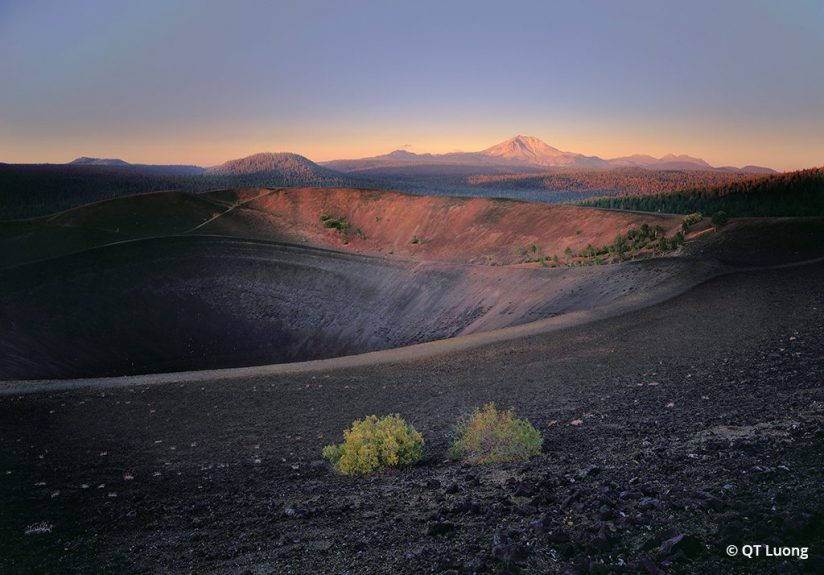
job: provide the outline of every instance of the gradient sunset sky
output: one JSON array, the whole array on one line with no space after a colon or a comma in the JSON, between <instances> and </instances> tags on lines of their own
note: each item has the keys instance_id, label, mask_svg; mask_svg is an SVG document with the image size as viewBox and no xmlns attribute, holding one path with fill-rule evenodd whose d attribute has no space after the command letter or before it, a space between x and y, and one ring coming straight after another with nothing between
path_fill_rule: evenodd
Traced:
<instances>
[{"instance_id":1,"label":"gradient sunset sky","mask_svg":"<svg viewBox=\"0 0 824 575\"><path fill-rule=\"evenodd\" d=\"M403 147L415 152L478 151L518 133L533 135L560 149L608 158L633 153L687 153L719 165L759 164L786 170L824 164L824 2L816 0L534 2L378 1L78 1L0 0L0 162L66 162L80 155L122 158L130 162L214 164L260 151L293 151L317 161L379 154Z\"/></svg>"}]
</instances>

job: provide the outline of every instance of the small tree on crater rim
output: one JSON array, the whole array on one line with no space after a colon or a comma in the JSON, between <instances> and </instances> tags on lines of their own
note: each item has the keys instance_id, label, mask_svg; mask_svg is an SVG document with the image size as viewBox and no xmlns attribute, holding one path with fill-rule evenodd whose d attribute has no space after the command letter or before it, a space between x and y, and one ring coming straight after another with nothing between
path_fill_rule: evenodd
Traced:
<instances>
[{"instance_id":1,"label":"small tree on crater rim","mask_svg":"<svg viewBox=\"0 0 824 575\"><path fill-rule=\"evenodd\" d=\"M721 210L714 213L711 218L711 223L716 227L722 227L728 223L728 216L726 212Z\"/></svg>"}]
</instances>

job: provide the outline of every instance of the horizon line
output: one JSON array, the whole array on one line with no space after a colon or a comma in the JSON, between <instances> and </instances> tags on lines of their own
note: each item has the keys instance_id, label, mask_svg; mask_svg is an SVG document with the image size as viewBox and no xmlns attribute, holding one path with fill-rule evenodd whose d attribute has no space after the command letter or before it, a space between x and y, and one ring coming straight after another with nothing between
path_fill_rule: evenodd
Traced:
<instances>
[{"instance_id":1,"label":"horizon line","mask_svg":"<svg viewBox=\"0 0 824 575\"><path fill-rule=\"evenodd\" d=\"M661 160L670 156L674 158L689 158L706 162L714 169L729 168L741 169L747 167L767 168L779 172L795 171L817 167L817 163L807 167L791 168L775 168L771 166L749 162L739 166L732 163L712 163L699 155L670 152L660 155L635 151L618 155L574 152L555 147L539 137L518 133L517 135L497 142L484 148L472 150L452 149L448 151L413 151L408 148L419 147L408 144L384 147L382 152L373 152L360 155L356 153L339 155L322 159L315 159L316 155L287 149L276 151L271 149L237 153L216 163L169 160L158 161L144 160L126 160L127 154L110 154L82 153L64 161L49 160L27 161L7 161L0 159L0 164L13 165L68 165L77 160L85 158L108 161L121 161L131 165L162 166L188 166L202 168L216 167L226 162L243 159L260 154L294 154L318 164L349 160L353 161L385 156L399 151L420 156L425 155L441 156L453 154L473 154L483 152L490 148L521 138L534 139L563 153L574 154L586 157L610 161L637 156L643 156ZM558 166L542 166L548 168Z\"/></svg>"}]
</instances>

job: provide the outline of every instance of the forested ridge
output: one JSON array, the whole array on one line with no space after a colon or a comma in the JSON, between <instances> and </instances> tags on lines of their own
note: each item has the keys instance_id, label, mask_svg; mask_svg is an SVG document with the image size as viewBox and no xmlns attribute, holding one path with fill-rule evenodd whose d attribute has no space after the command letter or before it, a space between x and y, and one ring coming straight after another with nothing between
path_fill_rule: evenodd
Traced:
<instances>
[{"instance_id":1,"label":"forested ridge","mask_svg":"<svg viewBox=\"0 0 824 575\"><path fill-rule=\"evenodd\" d=\"M561 190L580 192L607 191L637 195L642 195L701 188L741 181L759 179L764 176L737 172L702 170L659 170L636 167L590 170L557 168L549 172L538 174L477 175L467 178L467 183L480 187L505 186L517 189L554 191Z\"/></svg>"},{"instance_id":2,"label":"forested ridge","mask_svg":"<svg viewBox=\"0 0 824 575\"><path fill-rule=\"evenodd\" d=\"M596 198L581 202L578 205L601 208L687 214L696 212L711 214L722 211L731 217L759 216L763 217L786 216L824 216L824 167L814 168L727 183L709 187L649 195L626 195Z\"/></svg>"},{"instance_id":3,"label":"forested ridge","mask_svg":"<svg viewBox=\"0 0 824 575\"><path fill-rule=\"evenodd\" d=\"M468 177L436 177L420 179L378 177L370 178L339 173L320 167L313 171L300 163L279 161L279 170L255 173L234 173L229 169L193 173L162 171L171 167L52 164L0 164L0 221L43 216L88 203L129 195L167 190L195 193L218 189L250 187L367 187L427 195L451 195L510 198L555 203L574 201L586 198L580 205L605 208L686 214L700 212L708 215L723 210L730 216L791 216L824 215L824 167L768 176L715 171L653 170L630 168L607 170L560 170L551 174L529 175L481 175ZM233 168L252 169L244 164Z\"/></svg>"}]
</instances>

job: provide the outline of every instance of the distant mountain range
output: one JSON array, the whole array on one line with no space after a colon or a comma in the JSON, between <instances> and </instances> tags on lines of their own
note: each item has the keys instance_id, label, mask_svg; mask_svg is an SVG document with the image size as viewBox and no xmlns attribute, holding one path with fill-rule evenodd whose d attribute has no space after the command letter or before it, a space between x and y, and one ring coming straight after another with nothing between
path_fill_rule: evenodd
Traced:
<instances>
[{"instance_id":1,"label":"distant mountain range","mask_svg":"<svg viewBox=\"0 0 824 575\"><path fill-rule=\"evenodd\" d=\"M218 166L206 168L196 166L131 164L120 159L106 159L82 157L67 164L73 166L106 167L166 174L246 175L275 174L284 178L301 180L336 177L340 175L390 177L417 176L462 176L488 174L541 173L557 168L596 170L630 167L657 170L719 171L746 174L777 174L773 169L758 166L732 167L714 167L702 159L684 155L669 154L659 158L647 155L633 155L607 159L559 150L534 137L520 135L478 152L458 152L442 154L418 154L403 150L396 150L387 154L368 158L329 161L318 164L301 155L290 153L260 153L226 162Z\"/></svg>"},{"instance_id":2,"label":"distant mountain range","mask_svg":"<svg viewBox=\"0 0 824 575\"><path fill-rule=\"evenodd\" d=\"M167 175L245 176L260 175L268 175L296 181L308 181L320 178L333 178L342 174L329 168L321 166L300 155L292 153L259 153L247 157L231 160L217 166L207 167L188 165L170 165L132 164L121 159L110 159L87 157L78 158L64 165L71 167L110 170Z\"/></svg>"},{"instance_id":3,"label":"distant mountain range","mask_svg":"<svg viewBox=\"0 0 824 575\"><path fill-rule=\"evenodd\" d=\"M644 155L633 155L610 159L559 150L534 137L520 135L478 152L465 152L441 154L417 154L403 150L397 150L385 155L368 158L325 162L321 165L343 172L382 175L399 175L403 172L430 173L438 170L459 173L479 172L492 173L545 171L549 168L604 169L630 167L660 170L701 170L764 174L777 173L770 168L747 166L743 168L725 167L715 168L702 159L689 156L668 154L660 158Z\"/></svg>"},{"instance_id":4,"label":"distant mountain range","mask_svg":"<svg viewBox=\"0 0 824 575\"><path fill-rule=\"evenodd\" d=\"M132 164L121 159L97 158L84 156L76 159L66 164L67 166L83 168L97 168L140 172L149 174L160 175L196 175L204 173L205 169L201 167L192 165L183 165L173 164L169 165L147 164Z\"/></svg>"},{"instance_id":5,"label":"distant mountain range","mask_svg":"<svg viewBox=\"0 0 824 575\"><path fill-rule=\"evenodd\" d=\"M231 160L216 166L132 164L122 159L82 157L65 164L0 164L0 221L38 217L88 203L122 196L166 190L195 193L219 189L268 187L337 187L388 190L419 195L511 198L528 201L559 203L613 195L647 195L716 188L740 181L767 178L774 170L753 166L741 168L712 166L700 158L672 154L657 158L646 155L634 155L610 159L559 150L534 137L518 136L480 151L433 154L398 150L376 157L316 163L300 155L291 153L261 153Z\"/></svg>"}]
</instances>

